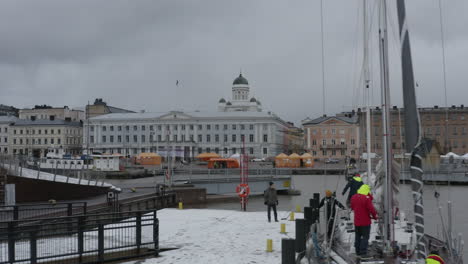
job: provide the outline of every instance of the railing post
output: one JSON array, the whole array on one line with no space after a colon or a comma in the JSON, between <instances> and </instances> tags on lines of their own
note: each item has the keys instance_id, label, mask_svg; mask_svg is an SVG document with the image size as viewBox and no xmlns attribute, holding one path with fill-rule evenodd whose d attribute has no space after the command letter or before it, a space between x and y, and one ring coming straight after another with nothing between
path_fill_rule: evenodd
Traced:
<instances>
[{"instance_id":1,"label":"railing post","mask_svg":"<svg viewBox=\"0 0 468 264\"><path fill-rule=\"evenodd\" d=\"M157 212L158 211L154 210L153 221L153 239L155 252L154 255L157 256L159 255L159 221L157 217Z\"/></svg>"},{"instance_id":2,"label":"railing post","mask_svg":"<svg viewBox=\"0 0 468 264\"><path fill-rule=\"evenodd\" d=\"M82 256L84 249L84 226L85 218L84 216L80 216L79 218L78 216L78 232L77 237L78 241L77 245L78 249L79 261L81 264L82 260Z\"/></svg>"},{"instance_id":3,"label":"railing post","mask_svg":"<svg viewBox=\"0 0 468 264\"><path fill-rule=\"evenodd\" d=\"M100 223L98 225L98 262L102 263L104 260L104 225Z\"/></svg>"},{"instance_id":4,"label":"railing post","mask_svg":"<svg viewBox=\"0 0 468 264\"><path fill-rule=\"evenodd\" d=\"M15 223L13 222L8 222L8 259L9 263L14 263L15 261Z\"/></svg>"},{"instance_id":5,"label":"railing post","mask_svg":"<svg viewBox=\"0 0 468 264\"><path fill-rule=\"evenodd\" d=\"M83 207L83 214L86 215L87 213L87 202L84 202Z\"/></svg>"},{"instance_id":6,"label":"railing post","mask_svg":"<svg viewBox=\"0 0 468 264\"><path fill-rule=\"evenodd\" d=\"M34 230L30 232L30 258L31 264L36 264L37 262L37 230Z\"/></svg>"},{"instance_id":7,"label":"railing post","mask_svg":"<svg viewBox=\"0 0 468 264\"><path fill-rule=\"evenodd\" d=\"M13 220L18 220L19 216L19 209L17 205L16 205L14 206L13 207Z\"/></svg>"},{"instance_id":8,"label":"railing post","mask_svg":"<svg viewBox=\"0 0 468 264\"><path fill-rule=\"evenodd\" d=\"M140 252L142 237L142 227L141 223L142 219L142 214L141 212L137 212L136 215L136 232L135 230L136 236L136 240L137 254L141 253Z\"/></svg>"}]
</instances>

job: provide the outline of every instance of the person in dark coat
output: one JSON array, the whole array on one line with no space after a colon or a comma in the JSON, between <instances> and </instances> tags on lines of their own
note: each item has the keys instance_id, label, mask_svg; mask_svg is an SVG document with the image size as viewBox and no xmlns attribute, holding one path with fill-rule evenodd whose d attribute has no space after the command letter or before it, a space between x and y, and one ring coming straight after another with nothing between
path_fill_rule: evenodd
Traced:
<instances>
[{"instance_id":1,"label":"person in dark coat","mask_svg":"<svg viewBox=\"0 0 468 264\"><path fill-rule=\"evenodd\" d=\"M336 214L336 207L338 207L342 209L346 209L345 208L336 198L330 190L326 190L325 195L325 196L321 201L319 205L319 208L321 208L326 204L325 210L326 214L327 224L328 222L327 229L327 237L330 238L334 229L335 220Z\"/></svg>"},{"instance_id":2,"label":"person in dark coat","mask_svg":"<svg viewBox=\"0 0 468 264\"><path fill-rule=\"evenodd\" d=\"M271 222L271 209L273 208L275 220L278 223L276 206L278 205L277 192L276 190L273 182L269 182L269 186L264 192L264 204L267 205L268 218L268 222Z\"/></svg>"},{"instance_id":3,"label":"person in dark coat","mask_svg":"<svg viewBox=\"0 0 468 264\"><path fill-rule=\"evenodd\" d=\"M342 192L342 195L346 195L345 194L349 188L349 190L348 197L346 203L349 208L350 206L350 201L352 196L357 193L357 191L363 184L362 179L359 174L356 174L355 176L350 179L345 187Z\"/></svg>"},{"instance_id":4,"label":"person in dark coat","mask_svg":"<svg viewBox=\"0 0 468 264\"><path fill-rule=\"evenodd\" d=\"M368 242L370 234L371 224L371 218L377 220L377 214L375 209L373 205L371 196L369 196L370 192L370 188L368 184L363 184L359 189L357 193L351 199L351 207L354 212L355 238L355 245L356 255L364 257L367 257Z\"/></svg>"}]
</instances>

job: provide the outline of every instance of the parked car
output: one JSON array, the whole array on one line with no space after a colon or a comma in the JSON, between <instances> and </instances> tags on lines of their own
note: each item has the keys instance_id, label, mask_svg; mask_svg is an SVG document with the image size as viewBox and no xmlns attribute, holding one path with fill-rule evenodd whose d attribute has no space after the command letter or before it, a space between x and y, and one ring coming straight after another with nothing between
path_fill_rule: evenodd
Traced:
<instances>
[{"instance_id":1,"label":"parked car","mask_svg":"<svg viewBox=\"0 0 468 264\"><path fill-rule=\"evenodd\" d=\"M325 160L325 163L328 164L335 164L339 163L339 160L331 158L329 158Z\"/></svg>"},{"instance_id":2,"label":"parked car","mask_svg":"<svg viewBox=\"0 0 468 264\"><path fill-rule=\"evenodd\" d=\"M250 162L263 162L267 160L264 158L254 158L250 160L252 161Z\"/></svg>"}]
</instances>

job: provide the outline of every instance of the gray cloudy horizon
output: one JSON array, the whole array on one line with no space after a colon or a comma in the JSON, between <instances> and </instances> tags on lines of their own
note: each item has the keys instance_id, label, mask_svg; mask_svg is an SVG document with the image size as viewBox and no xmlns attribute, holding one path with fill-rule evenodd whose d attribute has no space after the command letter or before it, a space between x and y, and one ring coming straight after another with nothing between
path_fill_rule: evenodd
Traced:
<instances>
[{"instance_id":1,"label":"gray cloudy horizon","mask_svg":"<svg viewBox=\"0 0 468 264\"><path fill-rule=\"evenodd\" d=\"M0 1L0 104L13 105L20 108L43 104L62 106L82 107L96 98L103 98L108 104L137 111L162 112L173 110L195 111L215 111L219 97L230 99L232 82L241 69L251 86L251 95L259 99L266 110L274 112L284 119L296 123L307 117L315 118L322 114L322 82L320 22L320 0L279 1L273 0L238 1L214 0L140 1L42 0ZM324 1L325 86L326 90L325 110L328 115L362 106L362 89L359 85L362 53L361 0ZM416 79L419 85L417 92L419 106L444 105L444 97L438 0L411 0L406 3ZM442 1L443 8L447 78L448 105L466 104L468 76L464 64L468 57L468 0ZM390 12L390 49L392 104L402 106L395 1L389 0ZM371 66L373 105L379 105L377 48L375 42L378 27L376 5L372 2Z\"/></svg>"}]
</instances>

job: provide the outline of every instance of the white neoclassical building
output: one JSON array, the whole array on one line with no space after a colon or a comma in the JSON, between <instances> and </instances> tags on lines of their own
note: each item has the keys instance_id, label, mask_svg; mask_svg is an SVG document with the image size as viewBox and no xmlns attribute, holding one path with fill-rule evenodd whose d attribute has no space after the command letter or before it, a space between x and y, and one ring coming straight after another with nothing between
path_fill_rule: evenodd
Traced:
<instances>
[{"instance_id":1,"label":"white neoclassical building","mask_svg":"<svg viewBox=\"0 0 468 264\"><path fill-rule=\"evenodd\" d=\"M223 112L242 111L246 111L261 112L262 110L260 101L253 97L249 97L250 89L249 84L246 78L242 76L242 72L233 82L232 92L232 96L231 101L227 101L223 98L220 99L218 103L218 111Z\"/></svg>"},{"instance_id":2,"label":"white neoclassical building","mask_svg":"<svg viewBox=\"0 0 468 264\"><path fill-rule=\"evenodd\" d=\"M145 152L156 152L163 156L169 155L186 158L191 158L203 152L215 152L226 157L242 152L244 144L247 154L256 157L265 157L274 156L282 152L287 148L285 133L288 124L275 115L267 112L193 112L189 113L173 111L165 114L149 113L122 113L110 114L94 117L84 124L84 149L89 148L89 152L117 153L128 155L133 155Z\"/></svg>"},{"instance_id":3,"label":"white neoclassical building","mask_svg":"<svg viewBox=\"0 0 468 264\"><path fill-rule=\"evenodd\" d=\"M246 153L253 157L269 157L274 156L289 149L287 133L289 125L273 113L269 112L263 112L259 101L254 98L249 98L249 87L248 82L241 74L234 81L232 91L232 100L228 102L222 98L218 103L218 112L188 112L172 111L164 114L156 113L112 113L90 118L84 125L83 149L87 149L91 152L112 153L118 153L126 155L133 155L144 152L156 152L163 156L169 155L186 158L191 158L203 152L215 152L226 157L242 152L244 144Z\"/></svg>"}]
</instances>

